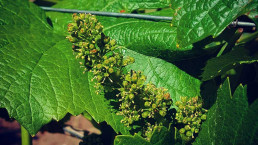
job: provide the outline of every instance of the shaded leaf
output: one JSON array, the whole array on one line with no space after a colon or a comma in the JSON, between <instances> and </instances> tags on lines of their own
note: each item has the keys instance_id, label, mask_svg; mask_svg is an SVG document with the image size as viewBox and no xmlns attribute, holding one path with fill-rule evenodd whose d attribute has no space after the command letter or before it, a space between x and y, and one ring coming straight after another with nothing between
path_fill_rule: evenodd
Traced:
<instances>
[{"instance_id":1,"label":"shaded leaf","mask_svg":"<svg viewBox=\"0 0 258 145\"><path fill-rule=\"evenodd\" d=\"M201 77L203 81L206 81L220 75L225 73L229 70L238 66L242 64L246 64L253 63L258 61L258 53L252 54L252 56L249 54L251 54L249 50L245 48L241 47L236 47L234 50L219 57L213 58L208 61L206 66L204 67L204 71Z\"/></svg>"},{"instance_id":2,"label":"shaded leaf","mask_svg":"<svg viewBox=\"0 0 258 145\"><path fill-rule=\"evenodd\" d=\"M217 93L217 99L214 105L212 106L207 115L207 120L203 123L202 128L194 144L198 145L201 144L205 145L210 144L218 144L222 145L235 144L255 144L255 141L257 141L257 127L258 119L254 113L257 112L257 105L258 101L257 100L250 106L248 106L247 93L247 87L240 85L236 90L232 96L231 91L229 79L227 79L219 89Z\"/></svg>"}]
</instances>

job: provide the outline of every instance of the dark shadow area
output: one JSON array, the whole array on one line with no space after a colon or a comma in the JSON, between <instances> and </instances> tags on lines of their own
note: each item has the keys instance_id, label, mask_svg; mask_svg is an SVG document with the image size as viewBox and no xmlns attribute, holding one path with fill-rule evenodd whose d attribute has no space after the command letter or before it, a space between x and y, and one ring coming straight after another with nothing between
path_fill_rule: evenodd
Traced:
<instances>
[{"instance_id":1,"label":"dark shadow area","mask_svg":"<svg viewBox=\"0 0 258 145\"><path fill-rule=\"evenodd\" d=\"M53 120L47 124L43 126L40 130L42 132L47 131L51 133L64 133L63 128L65 126L65 122L66 122L70 119L71 115L71 114L68 113L64 118L57 122L58 121Z\"/></svg>"},{"instance_id":2,"label":"dark shadow area","mask_svg":"<svg viewBox=\"0 0 258 145\"><path fill-rule=\"evenodd\" d=\"M46 6L50 7L56 4L57 3L53 2L42 0L35 0L34 3L39 6Z\"/></svg>"},{"instance_id":3,"label":"dark shadow area","mask_svg":"<svg viewBox=\"0 0 258 145\"><path fill-rule=\"evenodd\" d=\"M47 22L52 28L53 26L53 24L50 18L48 16L47 18Z\"/></svg>"},{"instance_id":4,"label":"dark shadow area","mask_svg":"<svg viewBox=\"0 0 258 145\"><path fill-rule=\"evenodd\" d=\"M116 135L117 135L113 129L112 128L112 127L107 124L108 123L103 122L99 124L100 128L98 129L100 129L102 133L101 135L93 134L87 134L90 132L85 131L84 134L83 141L78 145L92 145L90 144L95 145L112 145Z\"/></svg>"},{"instance_id":5,"label":"dark shadow area","mask_svg":"<svg viewBox=\"0 0 258 145\"><path fill-rule=\"evenodd\" d=\"M0 118L2 118L6 120L7 121L14 121L15 119L10 118L6 109L4 108L0 108Z\"/></svg>"},{"instance_id":6,"label":"dark shadow area","mask_svg":"<svg viewBox=\"0 0 258 145\"><path fill-rule=\"evenodd\" d=\"M21 143L20 133L20 129L15 129L17 130L9 130L2 133L0 133L0 144L3 145L20 145ZM4 129L0 127L0 130Z\"/></svg>"},{"instance_id":7,"label":"dark shadow area","mask_svg":"<svg viewBox=\"0 0 258 145\"><path fill-rule=\"evenodd\" d=\"M201 86L201 91L200 93L202 97L203 103L203 108L208 109L210 109L216 101L217 97L217 91L221 82L220 80L221 79L217 77L217 78L207 81L203 82Z\"/></svg>"}]
</instances>

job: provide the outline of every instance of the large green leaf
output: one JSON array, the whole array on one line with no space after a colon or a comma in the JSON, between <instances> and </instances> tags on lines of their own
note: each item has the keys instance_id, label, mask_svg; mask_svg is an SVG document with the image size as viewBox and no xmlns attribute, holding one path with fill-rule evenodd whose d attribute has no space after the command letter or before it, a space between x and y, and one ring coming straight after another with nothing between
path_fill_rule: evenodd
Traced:
<instances>
[{"instance_id":1,"label":"large green leaf","mask_svg":"<svg viewBox=\"0 0 258 145\"><path fill-rule=\"evenodd\" d=\"M137 134L133 136L131 135L122 135L116 136L114 145L169 145L174 144L175 140L174 139L174 130L168 130L167 128L163 127L156 127L154 130L154 131L150 140L151 141L148 141Z\"/></svg>"},{"instance_id":2,"label":"large green leaf","mask_svg":"<svg viewBox=\"0 0 258 145\"><path fill-rule=\"evenodd\" d=\"M170 0L97 0L99 1L91 0L86 0L88 1L82 0L65 0L58 2L58 4L54 7L61 7L68 8L72 9L75 8L83 10L105 11L114 12L120 12L121 10L125 10L125 12L132 12L132 11L140 8L145 9L159 8L168 7L170 2Z\"/></svg>"},{"instance_id":3,"label":"large green leaf","mask_svg":"<svg viewBox=\"0 0 258 145\"><path fill-rule=\"evenodd\" d=\"M247 93L247 87L240 85L236 90L232 96L231 91L229 79L227 79L219 89L217 93L217 99L214 105L209 110L207 117L207 120L203 123L202 128L194 144L199 145L217 144L221 145L238 144L242 144L251 145L256 143L258 139L258 120L257 116L258 104L258 99L252 105L248 106Z\"/></svg>"},{"instance_id":4,"label":"large green leaf","mask_svg":"<svg viewBox=\"0 0 258 145\"><path fill-rule=\"evenodd\" d=\"M252 5L255 0L212 0L208 1L204 0L172 0L172 7L176 10L174 19L172 21L173 25L177 26L177 41L180 47L184 47L200 40L201 40L210 35L217 36L235 19L240 15L247 11L245 7Z\"/></svg>"},{"instance_id":5,"label":"large green leaf","mask_svg":"<svg viewBox=\"0 0 258 145\"><path fill-rule=\"evenodd\" d=\"M93 77L89 74L82 74L83 70L76 59L71 49L71 44L65 38L65 36L54 33L52 28L48 24L45 16L41 9L33 4L26 1L14 1L0 0L0 18L1 22L0 29L0 82L0 107L8 110L10 116L14 118L32 134L34 134L39 130L41 126L47 123L52 119L59 120L63 118L68 112L74 115L77 115L85 110L90 113L93 118L98 122L106 120L117 132L127 133L126 128L120 123L121 117L111 113L111 109L108 104L103 95L96 95L91 79Z\"/></svg>"},{"instance_id":6,"label":"large green leaf","mask_svg":"<svg viewBox=\"0 0 258 145\"><path fill-rule=\"evenodd\" d=\"M162 58L169 59L172 61L178 60L192 55L194 52L191 51L191 46L183 48L178 49L176 46L176 35L177 31L176 27L171 27L170 22L163 21L161 22L128 18L124 18L104 17L98 16L99 21L103 24L105 34L116 40L117 40L118 44L126 47L130 49L146 55ZM60 13L56 12L46 12L52 21L55 31L66 34L67 32L67 24L72 21L71 14ZM87 3L82 1L74 2L74 4L69 4L72 2L65 0L54 6L54 7L61 8L77 9L92 10L105 11L105 6L101 5L95 6L100 3L95 1L90 1L91 5ZM161 11L150 13L147 14L152 15L172 16L173 9L166 9ZM145 8L151 8L153 5L147 5L143 6L140 2L136 7ZM160 7L164 6L158 4L156 8ZM114 3L118 3L115 0ZM115 5L113 9L116 9Z\"/></svg>"},{"instance_id":7,"label":"large green leaf","mask_svg":"<svg viewBox=\"0 0 258 145\"><path fill-rule=\"evenodd\" d=\"M242 64L246 64L251 63L258 62L258 53L252 54L252 56L250 56L251 52L247 49L242 47L235 47L235 49L234 50L219 57L213 58L208 61L206 67L205 65L204 71L202 75L202 80L205 81L206 81L215 77L219 75L223 74L229 70L238 66Z\"/></svg>"},{"instance_id":8,"label":"large green leaf","mask_svg":"<svg viewBox=\"0 0 258 145\"><path fill-rule=\"evenodd\" d=\"M130 13L131 12L136 9L143 8L141 9L159 8L168 7L170 1L168 0L159 0L155 1L145 0L137 1L139 0L122 0L124 1L118 0L99 0L101 1L90 0L84 1L86 0L65 0L61 1L52 7L59 8L73 9L84 10L100 11L115 12L120 12L121 10L125 10ZM71 14L67 14L58 12L48 12L47 14L51 19L56 30L58 30L62 32L66 32L67 25L71 19Z\"/></svg>"},{"instance_id":9,"label":"large green leaf","mask_svg":"<svg viewBox=\"0 0 258 145\"><path fill-rule=\"evenodd\" d=\"M157 86L158 87L163 87L168 89L172 99L173 99L174 102L179 101L181 96L193 97L201 95L200 94L200 86L201 82L197 79L184 72L174 65L163 60L158 58L146 56L130 50L125 48L124 53L124 54L135 58L135 63L128 66L127 70L133 69L131 70L139 70L143 72L147 77L147 82L151 82Z\"/></svg>"}]
</instances>

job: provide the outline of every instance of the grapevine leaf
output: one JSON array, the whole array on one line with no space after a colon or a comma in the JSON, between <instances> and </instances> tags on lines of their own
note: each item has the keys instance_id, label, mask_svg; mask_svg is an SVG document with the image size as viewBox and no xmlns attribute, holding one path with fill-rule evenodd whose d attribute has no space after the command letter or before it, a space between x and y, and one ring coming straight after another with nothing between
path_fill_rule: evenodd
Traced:
<instances>
[{"instance_id":1,"label":"grapevine leaf","mask_svg":"<svg viewBox=\"0 0 258 145\"><path fill-rule=\"evenodd\" d=\"M200 86L201 82L197 79L184 72L174 65L165 61L161 59L147 56L143 55L128 49L124 49L124 55L126 56L130 56L135 58L135 63L132 64L127 67L128 70L132 70L141 71L147 76L147 82L151 82L157 86L158 87L163 87L168 89L172 99L174 102L180 100L181 95L182 96L192 97L199 96L200 94Z\"/></svg>"},{"instance_id":2,"label":"grapevine leaf","mask_svg":"<svg viewBox=\"0 0 258 145\"><path fill-rule=\"evenodd\" d=\"M212 106L207 115L207 120L203 123L202 128L199 134L194 143L195 145L218 144L222 145L233 144L243 144L241 143L250 144L255 144L255 139L257 142L257 128L258 118L256 117L257 105L258 101L257 100L250 106L248 106L247 93L247 87L240 85L236 90L232 96L231 91L229 79L226 79L222 86L218 89L217 95L217 99L214 105Z\"/></svg>"},{"instance_id":3,"label":"grapevine leaf","mask_svg":"<svg viewBox=\"0 0 258 145\"><path fill-rule=\"evenodd\" d=\"M215 0L211 1L199 0L198 1L194 0L172 0L172 7L176 10L174 19L172 21L173 25L177 26L177 41L180 47L184 47L188 45L203 39L211 34L215 37L219 35L231 22L239 16L243 14L247 11L244 7L248 7L254 3L254 0L243 0L239 1L231 0Z\"/></svg>"},{"instance_id":4,"label":"grapevine leaf","mask_svg":"<svg viewBox=\"0 0 258 145\"><path fill-rule=\"evenodd\" d=\"M128 133L123 124L120 123L121 117L111 113L111 109L108 104L103 95L96 95L92 82L90 74L82 74L83 70L80 66L78 61L73 54L71 49L71 45L65 38L65 36L54 33L52 28L48 24L45 16L41 9L27 1L14 1L0 0L0 18L1 22L0 29L0 68L0 107L7 109L10 116L14 118L32 134L36 134L42 125L46 124L53 119L58 120L62 119L68 112L74 115L77 115L86 110L96 121L100 122L106 120L117 132Z\"/></svg>"},{"instance_id":5,"label":"grapevine leaf","mask_svg":"<svg viewBox=\"0 0 258 145\"><path fill-rule=\"evenodd\" d=\"M129 135L122 135L116 136L114 143L114 145L151 145L151 143L147 141L139 135L137 134L133 136Z\"/></svg>"},{"instance_id":6,"label":"grapevine leaf","mask_svg":"<svg viewBox=\"0 0 258 145\"><path fill-rule=\"evenodd\" d=\"M178 49L176 46L176 35L177 31L176 27L171 27L170 22L163 21L159 22L144 20L128 18L119 18L98 16L99 21L101 22L104 27L104 33L109 36L113 39L117 40L118 45L124 46L132 50L136 51L145 55L157 57L162 58L170 58L174 61L191 56L195 52L192 52L192 47L190 46ZM54 30L66 34L67 32L67 25L71 20L71 15L62 13L52 12L47 12L48 16L52 19ZM61 8L77 9L92 10L104 11L103 6L96 7L93 5L99 4L99 2L94 1L95 3L91 5L85 4L80 1L75 4L66 4L71 2L66 0L54 6L54 7ZM172 16L173 9L167 9L156 12L148 13L148 15L153 15ZM150 7L140 7L141 5L138 6L141 8L152 8Z\"/></svg>"},{"instance_id":7,"label":"grapevine leaf","mask_svg":"<svg viewBox=\"0 0 258 145\"><path fill-rule=\"evenodd\" d=\"M150 141L148 141L137 134L133 136L131 135L120 135L116 136L114 145L169 145L174 143L175 141L173 137L173 132L175 131L169 131L167 128L163 127L159 127L159 126L155 128L151 138Z\"/></svg>"},{"instance_id":8,"label":"grapevine leaf","mask_svg":"<svg viewBox=\"0 0 258 145\"><path fill-rule=\"evenodd\" d=\"M115 12L119 12L122 10L124 10L124 12L132 12L132 11L140 8L143 9L148 9L159 8L168 7L170 3L170 0L156 0L152 1L148 0L122 0L124 1L118 0L100 0L96 2L95 0L86 0L88 1L82 0L65 0L58 2L56 6L54 7L60 7L73 9L74 8L82 8L83 5L83 10L103 11Z\"/></svg>"},{"instance_id":9,"label":"grapevine leaf","mask_svg":"<svg viewBox=\"0 0 258 145\"><path fill-rule=\"evenodd\" d=\"M130 0L122 0L124 1L118 0L99 0L101 1L90 0L84 1L86 0L64 0L59 2L55 5L52 7L59 8L73 9L86 10L98 11L115 12L119 12L122 10L129 13L135 10L140 8L145 9L161 8L169 6L170 0L160 0L156 1L142 0L141 1L135 0L134 1ZM59 31L65 32L66 28L68 23L71 19L71 15L57 12L48 12L47 14L51 19L56 30L61 30Z\"/></svg>"},{"instance_id":10,"label":"grapevine leaf","mask_svg":"<svg viewBox=\"0 0 258 145\"><path fill-rule=\"evenodd\" d=\"M105 98L103 94L96 94L95 83L94 81L91 81L93 77L93 74L91 73L87 73L88 75L88 82L89 90L91 94L86 96L85 98L88 103L86 104L89 106L85 106L85 110L98 122L101 122L106 121L116 132L120 132L123 134L129 134L128 129L128 128L124 126L125 125L121 123L123 116L120 116L115 114L115 110L112 109L109 103Z\"/></svg>"},{"instance_id":11,"label":"grapevine leaf","mask_svg":"<svg viewBox=\"0 0 258 145\"><path fill-rule=\"evenodd\" d=\"M247 48L238 47L234 49L234 50L219 57L213 58L208 61L206 67L205 65L204 71L202 75L202 80L205 81L206 81L220 75L225 73L229 70L238 66L242 64L247 64L251 63L258 62L258 53L256 53L251 56L250 57L250 53Z\"/></svg>"}]
</instances>

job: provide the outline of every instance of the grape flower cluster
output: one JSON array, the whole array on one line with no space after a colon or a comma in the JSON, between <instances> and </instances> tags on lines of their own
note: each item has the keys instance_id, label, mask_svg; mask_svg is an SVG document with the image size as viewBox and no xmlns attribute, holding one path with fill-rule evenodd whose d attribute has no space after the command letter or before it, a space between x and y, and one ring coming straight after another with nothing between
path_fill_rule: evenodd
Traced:
<instances>
[{"instance_id":1,"label":"grape flower cluster","mask_svg":"<svg viewBox=\"0 0 258 145\"><path fill-rule=\"evenodd\" d=\"M161 88L156 88L156 86L150 83L149 83L145 85L144 84L146 80L146 76L142 74L141 70L137 72L135 71L130 71L125 75L125 79L122 84L122 87L119 89L121 93L117 96L121 98L118 100L122 102L119 108L121 111L116 114L121 115L125 116L124 117L121 121L123 123L127 126L132 125L135 121L139 121L140 118L151 118L155 119L157 117L164 117L166 114L168 108L172 103L169 93L167 93L167 89Z\"/></svg>"},{"instance_id":2,"label":"grape flower cluster","mask_svg":"<svg viewBox=\"0 0 258 145\"><path fill-rule=\"evenodd\" d=\"M182 127L179 130L180 135L182 139L182 140L187 141L187 142L192 140L197 133L198 135L201 125L201 123L207 119L206 114L204 114L208 111L206 109L202 108L202 100L198 97L189 98L185 97L181 97L181 101L178 101L174 104L178 107L177 111L176 116L177 123L181 124Z\"/></svg>"},{"instance_id":3,"label":"grape flower cluster","mask_svg":"<svg viewBox=\"0 0 258 145\"><path fill-rule=\"evenodd\" d=\"M73 16L73 22L68 24L68 31L71 35L67 36L68 40L73 43L72 49L78 54L75 56L83 61L79 63L84 67L85 67L85 71L89 71L94 74L94 78L97 82L95 86L97 90L101 90L103 83L113 83L112 79L116 76L120 76L121 71L122 67L134 62L134 59L131 57L123 58L122 54L118 51L119 47L116 44L116 40L110 40L110 37L104 35L103 30L103 25L97 20L96 16L89 14L85 14L81 13L79 15L75 13Z\"/></svg>"},{"instance_id":4,"label":"grape flower cluster","mask_svg":"<svg viewBox=\"0 0 258 145\"><path fill-rule=\"evenodd\" d=\"M116 43L116 41L111 39L103 33L103 27L94 15L88 14L73 14L73 22L68 24L68 31L70 35L66 37L73 44L72 48L76 54L76 58L80 59L80 65L86 69L84 70L90 72L94 75L92 81L95 81L95 87L98 93L107 88L112 88L115 93L115 97L119 105L118 115L122 115L123 119L120 121L128 127L132 127L135 125L141 126L140 133L147 139L149 139L155 127L166 123L168 116L168 109L171 105L172 101L167 89L163 88L157 88L153 83L146 83L147 77L140 71L136 71L132 70L126 73L122 73L125 67L130 64L134 63L134 58L130 57L123 57L119 47ZM185 131L181 130L182 135L191 136L199 129L201 121L199 121L200 113L204 113L204 112L199 105L200 104L197 97L196 100L187 100L177 103L179 110L177 114L178 123L182 123L186 126L189 126L190 129L184 127ZM192 118L191 122L188 118ZM201 118L205 118L202 115ZM192 108L193 105L195 109Z\"/></svg>"}]
</instances>

